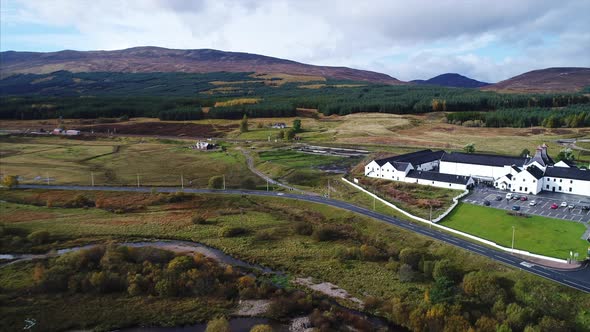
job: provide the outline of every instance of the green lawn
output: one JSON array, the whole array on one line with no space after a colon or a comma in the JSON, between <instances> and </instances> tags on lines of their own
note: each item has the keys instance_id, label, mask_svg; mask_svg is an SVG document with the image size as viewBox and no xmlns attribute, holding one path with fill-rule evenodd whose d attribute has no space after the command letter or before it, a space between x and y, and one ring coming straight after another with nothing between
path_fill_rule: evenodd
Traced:
<instances>
[{"instance_id":1,"label":"green lawn","mask_svg":"<svg viewBox=\"0 0 590 332\"><path fill-rule=\"evenodd\" d=\"M581 239L586 227L580 223L538 216L532 216L528 218L509 216L505 210L484 207L463 203L458 205L456 209L443 220L442 225L493 241L502 246L510 247L512 239L512 226L515 226L515 248L535 253L564 259L568 257L570 251L577 252L583 257L590 243Z\"/></svg>"}]
</instances>

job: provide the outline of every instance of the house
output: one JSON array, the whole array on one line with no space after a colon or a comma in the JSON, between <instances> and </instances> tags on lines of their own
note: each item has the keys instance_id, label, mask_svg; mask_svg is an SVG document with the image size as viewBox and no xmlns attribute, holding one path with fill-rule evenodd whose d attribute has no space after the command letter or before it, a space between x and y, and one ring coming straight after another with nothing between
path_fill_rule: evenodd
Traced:
<instances>
[{"instance_id":1,"label":"house","mask_svg":"<svg viewBox=\"0 0 590 332\"><path fill-rule=\"evenodd\" d=\"M461 189L468 188L476 182L489 184L499 189L521 193L535 195L543 191L559 192L590 196L590 171L577 168L573 163L562 161L555 163L547 154L548 146L544 144L537 148L534 157L519 157L484 154L471 154L459 152L446 153L442 151L423 150L411 153L388 158L374 160L365 165L365 176L455 189Z\"/></svg>"},{"instance_id":2,"label":"house","mask_svg":"<svg viewBox=\"0 0 590 332\"><path fill-rule=\"evenodd\" d=\"M287 127L286 124L281 122L282 123L273 123L271 126L271 128L278 129L285 129Z\"/></svg>"},{"instance_id":3,"label":"house","mask_svg":"<svg viewBox=\"0 0 590 332\"><path fill-rule=\"evenodd\" d=\"M58 128L56 128L52 130L51 134L54 135L59 135L63 133L64 131L65 130Z\"/></svg>"},{"instance_id":4,"label":"house","mask_svg":"<svg viewBox=\"0 0 590 332\"><path fill-rule=\"evenodd\" d=\"M202 150L212 150L216 148L217 147L215 144L208 142L197 141L196 144L190 147L191 149Z\"/></svg>"},{"instance_id":5,"label":"house","mask_svg":"<svg viewBox=\"0 0 590 332\"><path fill-rule=\"evenodd\" d=\"M80 131L78 130L66 130L65 133L65 135L70 136L75 136L80 135Z\"/></svg>"}]
</instances>

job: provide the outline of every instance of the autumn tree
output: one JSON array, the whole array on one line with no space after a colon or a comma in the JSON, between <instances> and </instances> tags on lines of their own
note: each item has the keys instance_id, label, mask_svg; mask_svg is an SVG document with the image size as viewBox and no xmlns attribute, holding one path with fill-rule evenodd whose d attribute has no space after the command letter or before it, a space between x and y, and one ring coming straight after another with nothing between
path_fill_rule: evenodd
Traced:
<instances>
[{"instance_id":1,"label":"autumn tree","mask_svg":"<svg viewBox=\"0 0 590 332\"><path fill-rule=\"evenodd\" d=\"M10 175L6 175L8 176L4 176L2 180L2 185L8 188L13 188L17 186L18 184L18 179L16 176Z\"/></svg>"},{"instance_id":2,"label":"autumn tree","mask_svg":"<svg viewBox=\"0 0 590 332\"><path fill-rule=\"evenodd\" d=\"M220 317L212 320L208 322L206 330L206 332L231 332L229 323L226 318L222 317Z\"/></svg>"},{"instance_id":3,"label":"autumn tree","mask_svg":"<svg viewBox=\"0 0 590 332\"><path fill-rule=\"evenodd\" d=\"M223 177L221 176L214 176L210 178L208 184L208 188L213 189L223 189L224 183Z\"/></svg>"}]
</instances>

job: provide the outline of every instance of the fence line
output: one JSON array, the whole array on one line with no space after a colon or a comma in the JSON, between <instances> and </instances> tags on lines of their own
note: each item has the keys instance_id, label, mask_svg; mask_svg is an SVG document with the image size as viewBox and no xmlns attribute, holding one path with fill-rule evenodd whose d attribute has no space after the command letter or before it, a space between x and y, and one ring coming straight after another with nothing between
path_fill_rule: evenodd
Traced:
<instances>
[{"instance_id":1,"label":"fence line","mask_svg":"<svg viewBox=\"0 0 590 332\"><path fill-rule=\"evenodd\" d=\"M562 263L569 263L565 260L536 254L521 250L504 247L494 242L454 229L440 225L437 222L439 221L451 212L458 204L460 199L469 193L468 189L463 193L453 198L454 204L440 216L432 221L432 222L421 217L415 216L372 193L360 186L351 182L343 177L342 180L355 188L364 192L397 211L415 220L432 225L446 231L466 237L496 248L500 250L521 255Z\"/></svg>"}]
</instances>

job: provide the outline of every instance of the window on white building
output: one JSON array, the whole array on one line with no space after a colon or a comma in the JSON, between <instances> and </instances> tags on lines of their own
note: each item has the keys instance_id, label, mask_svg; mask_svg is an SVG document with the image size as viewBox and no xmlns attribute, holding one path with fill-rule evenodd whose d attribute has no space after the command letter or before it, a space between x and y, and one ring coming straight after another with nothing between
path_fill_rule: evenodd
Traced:
<instances>
[{"instance_id":1,"label":"window on white building","mask_svg":"<svg viewBox=\"0 0 590 332\"><path fill-rule=\"evenodd\" d=\"M569 190L569 192L572 192L572 187L570 187Z\"/></svg>"}]
</instances>

